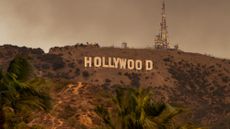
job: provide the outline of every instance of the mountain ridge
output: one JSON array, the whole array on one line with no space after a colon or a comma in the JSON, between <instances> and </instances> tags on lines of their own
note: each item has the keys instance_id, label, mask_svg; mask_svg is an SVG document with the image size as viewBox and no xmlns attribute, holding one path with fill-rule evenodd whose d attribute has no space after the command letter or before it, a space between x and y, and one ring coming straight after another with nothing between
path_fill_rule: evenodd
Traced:
<instances>
[{"instance_id":1,"label":"mountain ridge","mask_svg":"<svg viewBox=\"0 0 230 129\"><path fill-rule=\"evenodd\" d=\"M153 88L158 99L162 101L181 105L192 108L192 114L186 118L196 123L200 123L204 125L212 127L214 129L224 129L229 127L230 113L230 60L226 59L222 59L196 53L189 53L173 49L167 50L139 49L126 49L107 47L102 47L91 45L78 45L62 47L52 47L48 53L44 53L41 49L33 49L24 47L8 46L0 46L0 63L4 69L15 56L20 55L27 56L34 66L36 75L67 83L73 83L82 82L91 85L97 86L103 89L110 89L116 85L130 86L135 87L151 87ZM148 59L154 61L154 69L151 71L141 71L117 69L101 68L84 68L84 56L96 56L117 57L121 57L135 59ZM94 97L95 94L87 94L86 98ZM85 89L91 91L89 87Z\"/></svg>"}]
</instances>

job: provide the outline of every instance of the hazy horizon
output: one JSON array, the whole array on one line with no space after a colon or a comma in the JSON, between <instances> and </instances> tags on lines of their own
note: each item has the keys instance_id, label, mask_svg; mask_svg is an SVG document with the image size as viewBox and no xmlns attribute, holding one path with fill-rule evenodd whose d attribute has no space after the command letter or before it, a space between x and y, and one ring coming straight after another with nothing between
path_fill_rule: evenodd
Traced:
<instances>
[{"instance_id":1,"label":"hazy horizon","mask_svg":"<svg viewBox=\"0 0 230 129\"><path fill-rule=\"evenodd\" d=\"M47 52L49 48L56 46L74 45L75 43L96 42L103 46L120 46L122 42L127 42L130 47L138 48L153 47L154 39L155 35L158 34L160 28L161 14L161 8L162 0L100 0L96 1L88 0L69 0L65 1L59 0L19 0L15 1L11 0L0 0L0 45L7 44L37 48L39 47ZM200 53L205 54L209 54L216 57L226 58L230 59L230 36L229 28L230 18L230 8L228 7L230 1L226 0L217 1L215 0L166 0L167 24L168 24L169 38L171 45L179 44L180 49L184 51Z\"/></svg>"}]
</instances>

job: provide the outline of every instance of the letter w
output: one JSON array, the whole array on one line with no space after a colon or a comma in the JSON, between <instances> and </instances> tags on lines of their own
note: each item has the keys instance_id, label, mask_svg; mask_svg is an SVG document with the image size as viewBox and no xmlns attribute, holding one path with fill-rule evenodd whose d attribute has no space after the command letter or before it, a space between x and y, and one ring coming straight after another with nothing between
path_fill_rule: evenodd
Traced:
<instances>
[{"instance_id":1,"label":"letter w","mask_svg":"<svg viewBox=\"0 0 230 129\"><path fill-rule=\"evenodd\" d=\"M126 69L126 65L127 59L123 59L121 58L119 59L120 65L120 69Z\"/></svg>"}]
</instances>

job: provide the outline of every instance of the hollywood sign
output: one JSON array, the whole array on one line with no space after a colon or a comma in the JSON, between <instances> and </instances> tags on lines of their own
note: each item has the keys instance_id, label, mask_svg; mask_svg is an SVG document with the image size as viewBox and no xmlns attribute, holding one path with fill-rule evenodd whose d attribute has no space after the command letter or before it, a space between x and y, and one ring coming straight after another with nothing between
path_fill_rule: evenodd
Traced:
<instances>
[{"instance_id":1,"label":"hollywood sign","mask_svg":"<svg viewBox=\"0 0 230 129\"><path fill-rule=\"evenodd\" d=\"M148 71L153 69L153 61L151 60L145 60L133 59L129 59L117 57L84 57L84 67L87 68L95 67L96 68L107 68L120 69L137 70L146 70Z\"/></svg>"}]
</instances>

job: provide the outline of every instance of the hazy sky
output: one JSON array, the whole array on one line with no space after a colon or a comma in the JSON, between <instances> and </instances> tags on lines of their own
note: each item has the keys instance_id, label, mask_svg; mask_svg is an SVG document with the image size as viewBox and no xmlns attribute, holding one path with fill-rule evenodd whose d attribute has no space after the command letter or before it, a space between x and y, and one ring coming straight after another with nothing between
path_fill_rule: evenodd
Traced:
<instances>
[{"instance_id":1,"label":"hazy sky","mask_svg":"<svg viewBox=\"0 0 230 129\"><path fill-rule=\"evenodd\" d=\"M71 45L80 42L98 42L103 46L120 46L121 42L127 42L130 47L149 47L153 46L154 38L159 31L160 27L161 13L161 8L162 0L0 0L0 45L5 44L12 44L21 46L40 47L46 51L53 46L58 46ZM166 0L167 23L168 23L169 36L171 45L178 44L182 50L209 54L220 57L230 58L230 0Z\"/></svg>"}]
</instances>

